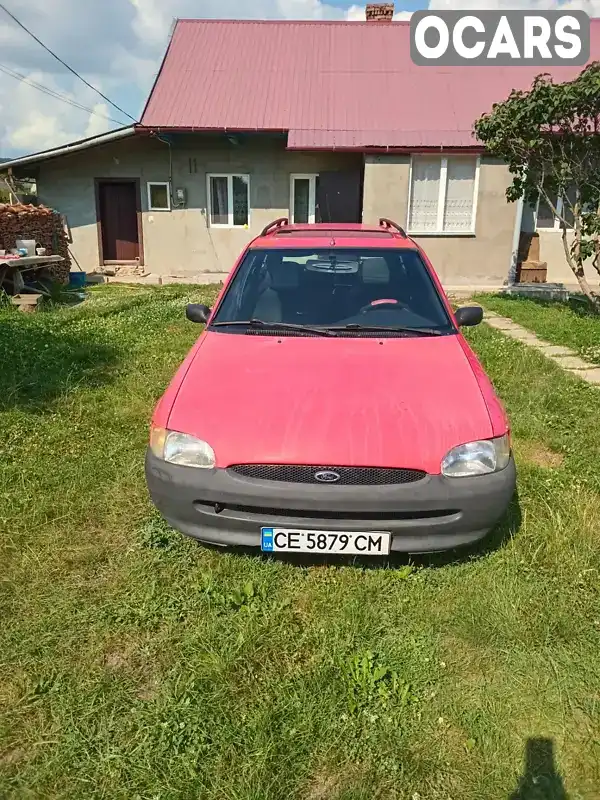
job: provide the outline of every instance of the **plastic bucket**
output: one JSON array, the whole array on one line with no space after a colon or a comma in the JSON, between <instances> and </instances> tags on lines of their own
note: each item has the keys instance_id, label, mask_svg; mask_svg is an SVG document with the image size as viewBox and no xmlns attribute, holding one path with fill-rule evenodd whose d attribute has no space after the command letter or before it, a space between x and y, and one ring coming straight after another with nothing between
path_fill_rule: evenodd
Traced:
<instances>
[{"instance_id":1,"label":"plastic bucket","mask_svg":"<svg viewBox=\"0 0 600 800\"><path fill-rule=\"evenodd\" d=\"M86 280L87 276L85 272L75 271L77 272L70 272L69 275L70 279L69 284L71 287L78 288L83 288L86 284Z\"/></svg>"}]
</instances>

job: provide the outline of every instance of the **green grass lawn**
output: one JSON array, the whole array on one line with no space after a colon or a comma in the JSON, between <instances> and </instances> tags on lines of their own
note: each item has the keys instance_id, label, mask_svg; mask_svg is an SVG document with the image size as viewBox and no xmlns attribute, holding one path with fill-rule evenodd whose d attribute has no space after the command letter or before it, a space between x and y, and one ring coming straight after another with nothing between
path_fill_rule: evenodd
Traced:
<instances>
[{"instance_id":1,"label":"green grass lawn","mask_svg":"<svg viewBox=\"0 0 600 800\"><path fill-rule=\"evenodd\" d=\"M600 364L600 315L591 312L586 304L580 298L572 298L569 303L551 302L521 297L511 297L499 295L480 295L474 299L488 309L510 318L549 342L571 348L576 351L585 359L595 364Z\"/></svg>"},{"instance_id":2,"label":"green grass lawn","mask_svg":"<svg viewBox=\"0 0 600 800\"><path fill-rule=\"evenodd\" d=\"M519 470L519 497L493 548L456 559L397 560L382 569L349 562L309 566L203 547L169 530L153 511L144 488L143 459L151 410L199 331L183 317L186 301L211 302L215 289L199 287L128 288L98 287L83 306L26 316L0 309L0 574L0 798L106 800L371 800L378 798L405 800L574 800L599 798L600 778L600 392L568 376L542 356L483 326L470 334L512 417ZM554 761L526 771L525 759L549 758L552 747Z\"/></svg>"}]
</instances>

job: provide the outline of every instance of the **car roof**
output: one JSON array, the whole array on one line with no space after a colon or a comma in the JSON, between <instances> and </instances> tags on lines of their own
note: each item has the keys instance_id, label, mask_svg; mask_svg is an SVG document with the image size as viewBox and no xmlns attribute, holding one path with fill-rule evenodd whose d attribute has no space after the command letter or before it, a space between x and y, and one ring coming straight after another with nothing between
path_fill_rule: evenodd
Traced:
<instances>
[{"instance_id":1,"label":"car roof","mask_svg":"<svg viewBox=\"0 0 600 800\"><path fill-rule=\"evenodd\" d=\"M371 225L359 223L334 223L290 224L287 219L283 218L268 225L258 237L251 242L250 249L280 248L343 248L354 247L419 249L418 245L410 239L399 225L389 220L381 220L379 225Z\"/></svg>"}]
</instances>

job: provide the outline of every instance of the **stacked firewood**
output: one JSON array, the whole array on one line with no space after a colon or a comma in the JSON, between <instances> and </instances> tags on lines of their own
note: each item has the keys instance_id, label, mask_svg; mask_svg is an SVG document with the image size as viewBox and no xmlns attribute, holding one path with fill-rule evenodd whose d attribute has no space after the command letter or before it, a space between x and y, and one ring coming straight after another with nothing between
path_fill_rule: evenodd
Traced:
<instances>
[{"instance_id":1,"label":"stacked firewood","mask_svg":"<svg viewBox=\"0 0 600 800\"><path fill-rule=\"evenodd\" d=\"M12 249L16 248L17 239L36 241L37 247L46 248L46 255L61 255L65 260L56 264L50 264L45 268L57 282L65 284L69 282L70 260L68 236L62 216L55 211L44 206L25 205L20 203L11 205L5 204L0 204L0 248L5 249L7 253Z\"/></svg>"}]
</instances>

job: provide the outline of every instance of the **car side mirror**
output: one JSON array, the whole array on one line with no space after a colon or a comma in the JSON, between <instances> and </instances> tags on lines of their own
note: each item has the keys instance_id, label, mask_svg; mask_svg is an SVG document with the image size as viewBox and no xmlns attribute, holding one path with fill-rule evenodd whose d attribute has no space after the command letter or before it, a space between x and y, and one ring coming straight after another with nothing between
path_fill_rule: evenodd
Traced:
<instances>
[{"instance_id":1,"label":"car side mirror","mask_svg":"<svg viewBox=\"0 0 600 800\"><path fill-rule=\"evenodd\" d=\"M483 320L484 313L483 308L476 306L466 306L458 309L455 313L456 322L459 327L473 327L479 325Z\"/></svg>"},{"instance_id":2,"label":"car side mirror","mask_svg":"<svg viewBox=\"0 0 600 800\"><path fill-rule=\"evenodd\" d=\"M206 324L211 314L211 309L205 305L199 304L188 304L186 310L186 316L189 321L201 324Z\"/></svg>"}]
</instances>

